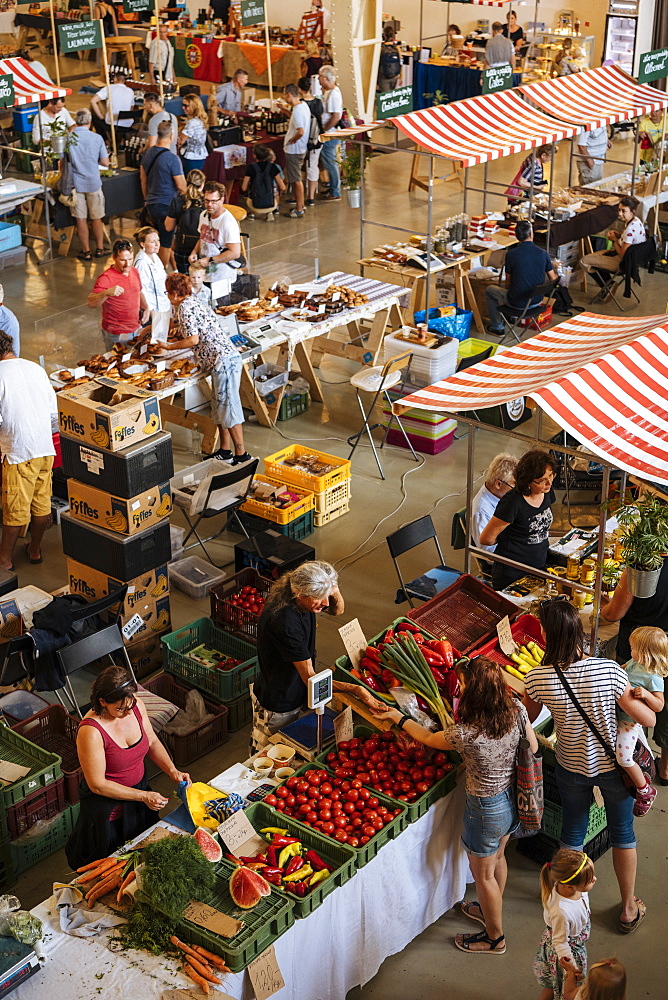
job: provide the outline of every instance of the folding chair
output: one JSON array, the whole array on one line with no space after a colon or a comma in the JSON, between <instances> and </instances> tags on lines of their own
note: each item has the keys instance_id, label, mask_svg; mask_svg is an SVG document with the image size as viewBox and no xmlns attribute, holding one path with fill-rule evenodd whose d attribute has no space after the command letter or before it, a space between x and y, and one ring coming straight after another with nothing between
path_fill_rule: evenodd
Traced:
<instances>
[{"instance_id":1,"label":"folding chair","mask_svg":"<svg viewBox=\"0 0 668 1000\"><path fill-rule=\"evenodd\" d=\"M65 685L68 695L77 714L83 717L71 684L70 675L78 670L82 669L108 655L111 664L115 663L114 654L119 654L124 661L124 665L136 683L136 678L118 624L114 624L59 650L55 654L66 678ZM62 705L62 700L56 692Z\"/></svg>"},{"instance_id":2,"label":"folding chair","mask_svg":"<svg viewBox=\"0 0 668 1000\"><path fill-rule=\"evenodd\" d=\"M33 677L34 669L34 658L36 650L35 643L30 632L10 639L0 647L0 652L2 656L2 664L0 668L0 687L9 686Z\"/></svg>"},{"instance_id":3,"label":"folding chair","mask_svg":"<svg viewBox=\"0 0 668 1000\"><path fill-rule=\"evenodd\" d=\"M598 293L591 299L589 303L606 302L609 298L613 300L621 312L627 312L640 304L640 299L631 285L631 280L628 281L628 296L625 292L624 297L635 299L627 308L616 298L620 288L627 280L627 274L637 273L637 278L633 278L634 282L640 284L638 269L642 266L648 267L649 271L653 273L657 255L656 244L654 238L650 236L642 243L629 246L616 271L608 271L602 268L590 267L588 274L600 285Z\"/></svg>"},{"instance_id":4,"label":"folding chair","mask_svg":"<svg viewBox=\"0 0 668 1000\"><path fill-rule=\"evenodd\" d=\"M194 522L185 510L184 513L190 529L183 540L183 549L192 548L198 543L210 563L220 569L208 553L205 543L215 540L227 529L234 519L245 537L250 538L238 515L238 510L246 500L259 460L255 459L241 466L233 467L226 472L212 477L204 507ZM201 520L224 514L226 518L224 525L218 532L203 539L199 535L198 530ZM193 534L197 542L186 544Z\"/></svg>"},{"instance_id":5,"label":"folding chair","mask_svg":"<svg viewBox=\"0 0 668 1000\"><path fill-rule=\"evenodd\" d=\"M348 443L352 447L348 458L351 459L363 434L368 435L381 478L385 479L380 459L373 440L372 431L381 425L377 423L370 426L369 420L379 397L383 395L391 412L393 403L387 391L402 381L402 369L409 367L412 353L408 352L386 360L384 366L366 367L351 377L350 382L356 389L356 397L363 419L363 425L358 433L348 438ZM420 461L404 428L399 417L391 413L380 447L382 449L385 443L392 424L395 420L416 462ZM367 412L364 408L360 392L374 393L373 399Z\"/></svg>"},{"instance_id":6,"label":"folding chair","mask_svg":"<svg viewBox=\"0 0 668 1000\"><path fill-rule=\"evenodd\" d=\"M460 571L454 569L444 564L443 556L431 516L426 515L385 537L401 585L394 602L399 604L406 600L415 608L414 598L425 601L430 599L450 585L461 575ZM420 576L406 583L403 578L398 561L398 557L432 539L435 544L440 564Z\"/></svg>"},{"instance_id":7,"label":"folding chair","mask_svg":"<svg viewBox=\"0 0 668 1000\"><path fill-rule=\"evenodd\" d=\"M465 548L467 535L466 528L466 508L462 508L453 514L451 526L451 546L455 551L460 550ZM475 555L473 555L480 576L487 582L491 579L492 565L486 561L481 559Z\"/></svg>"},{"instance_id":8,"label":"folding chair","mask_svg":"<svg viewBox=\"0 0 668 1000\"><path fill-rule=\"evenodd\" d=\"M504 329L500 339L505 339L507 335L512 335L517 343L521 343L521 335L528 330L533 329L540 334L541 328L537 322L537 317L545 310L560 279L537 286L529 294L527 303L522 309L506 304L499 306L499 312L502 317ZM542 297L540 302L534 306L530 303L540 295ZM522 325L527 320L526 325Z\"/></svg>"}]
</instances>

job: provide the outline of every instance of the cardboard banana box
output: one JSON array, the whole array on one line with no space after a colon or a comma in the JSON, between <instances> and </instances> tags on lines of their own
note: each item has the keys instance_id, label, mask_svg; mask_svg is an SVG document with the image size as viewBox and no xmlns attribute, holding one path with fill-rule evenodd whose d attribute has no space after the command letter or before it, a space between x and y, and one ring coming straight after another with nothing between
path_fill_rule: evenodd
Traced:
<instances>
[{"instance_id":1,"label":"cardboard banana box","mask_svg":"<svg viewBox=\"0 0 668 1000\"><path fill-rule=\"evenodd\" d=\"M122 629L136 616L141 617L143 624L136 629L125 641L126 646L131 646L151 636L160 636L171 627L170 596L169 593L154 601L146 601L136 605L131 609L124 608L121 618L120 625ZM116 620L111 612L106 612L107 617L110 622Z\"/></svg>"},{"instance_id":2,"label":"cardboard banana box","mask_svg":"<svg viewBox=\"0 0 668 1000\"><path fill-rule=\"evenodd\" d=\"M157 396L130 384L100 377L68 390L64 389L58 394L59 428L62 433L81 442L87 442L107 451L119 451L138 441L144 441L161 430L161 418Z\"/></svg>"},{"instance_id":3,"label":"cardboard banana box","mask_svg":"<svg viewBox=\"0 0 668 1000\"><path fill-rule=\"evenodd\" d=\"M23 620L21 612L16 600L11 599L0 602L0 640L5 641L23 634Z\"/></svg>"},{"instance_id":4,"label":"cardboard banana box","mask_svg":"<svg viewBox=\"0 0 668 1000\"><path fill-rule=\"evenodd\" d=\"M163 660L160 636L151 634L147 637L143 637L137 642L127 647L127 653L137 678L142 679L155 672L162 664Z\"/></svg>"},{"instance_id":5,"label":"cardboard banana box","mask_svg":"<svg viewBox=\"0 0 668 1000\"><path fill-rule=\"evenodd\" d=\"M124 586L123 582L75 560L68 558L67 564L69 593L82 595L89 602L98 600L119 589ZM122 614L148 602L155 601L169 593L169 586L167 564L150 570L144 574L129 581L127 593L124 603Z\"/></svg>"},{"instance_id":6,"label":"cardboard banana box","mask_svg":"<svg viewBox=\"0 0 668 1000\"><path fill-rule=\"evenodd\" d=\"M114 496L73 479L68 479L68 491L70 514L77 519L128 536L136 534L157 524L169 515L172 508L170 482L163 483L129 499Z\"/></svg>"}]
</instances>

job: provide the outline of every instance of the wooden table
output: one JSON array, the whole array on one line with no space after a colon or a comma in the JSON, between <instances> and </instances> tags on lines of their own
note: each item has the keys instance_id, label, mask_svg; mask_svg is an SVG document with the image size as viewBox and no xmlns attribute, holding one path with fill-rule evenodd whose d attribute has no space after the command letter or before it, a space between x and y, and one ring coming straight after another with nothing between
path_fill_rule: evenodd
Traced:
<instances>
[{"instance_id":1,"label":"wooden table","mask_svg":"<svg viewBox=\"0 0 668 1000\"><path fill-rule=\"evenodd\" d=\"M128 68L133 76L136 68L134 46L137 45L144 47L144 37L137 35L125 35L121 36L113 36L105 38L106 47L111 60L115 53L121 52L125 53Z\"/></svg>"}]
</instances>

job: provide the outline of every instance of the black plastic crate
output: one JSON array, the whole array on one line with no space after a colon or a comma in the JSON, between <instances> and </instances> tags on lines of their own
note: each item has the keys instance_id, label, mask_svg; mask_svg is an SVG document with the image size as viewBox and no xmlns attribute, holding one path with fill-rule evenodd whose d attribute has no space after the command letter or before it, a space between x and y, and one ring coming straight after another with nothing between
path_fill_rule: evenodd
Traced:
<instances>
[{"instance_id":1,"label":"black plastic crate","mask_svg":"<svg viewBox=\"0 0 668 1000\"><path fill-rule=\"evenodd\" d=\"M551 859L560 846L558 841L539 833L535 836L521 839L517 841L517 852L542 866ZM584 846L584 851L593 862L599 859L611 846L607 827Z\"/></svg>"},{"instance_id":2,"label":"black plastic crate","mask_svg":"<svg viewBox=\"0 0 668 1000\"><path fill-rule=\"evenodd\" d=\"M174 473L171 434L161 431L148 441L140 442L118 452L110 452L61 434L62 463L66 475L80 482L122 498L131 498L170 479Z\"/></svg>"},{"instance_id":3,"label":"black plastic crate","mask_svg":"<svg viewBox=\"0 0 668 1000\"><path fill-rule=\"evenodd\" d=\"M88 565L121 581L129 581L170 560L171 556L170 528L168 519L145 531L129 537L122 536L115 532L85 524L64 513L61 519L62 542L63 552L71 558Z\"/></svg>"},{"instance_id":4,"label":"black plastic crate","mask_svg":"<svg viewBox=\"0 0 668 1000\"><path fill-rule=\"evenodd\" d=\"M249 566L269 579L276 579L286 572L296 568L304 562L314 560L316 556L315 549L311 546L284 536L272 528L235 544L235 572L239 572Z\"/></svg>"}]
</instances>

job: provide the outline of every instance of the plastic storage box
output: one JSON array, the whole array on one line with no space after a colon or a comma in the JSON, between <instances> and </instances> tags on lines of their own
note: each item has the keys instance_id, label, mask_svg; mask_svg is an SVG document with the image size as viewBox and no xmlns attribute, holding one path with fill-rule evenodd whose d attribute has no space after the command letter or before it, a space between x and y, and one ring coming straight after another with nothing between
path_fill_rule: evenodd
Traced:
<instances>
[{"instance_id":1,"label":"plastic storage box","mask_svg":"<svg viewBox=\"0 0 668 1000\"><path fill-rule=\"evenodd\" d=\"M200 600L205 598L211 587L221 582L228 575L223 571L218 569L208 562L196 556L190 556L170 563L168 571L171 584L184 592L194 600Z\"/></svg>"},{"instance_id":2,"label":"plastic storage box","mask_svg":"<svg viewBox=\"0 0 668 1000\"><path fill-rule=\"evenodd\" d=\"M4 222L0 222L0 252L5 252L13 249L21 245L22 239L21 227L18 225Z\"/></svg>"},{"instance_id":3,"label":"plastic storage box","mask_svg":"<svg viewBox=\"0 0 668 1000\"><path fill-rule=\"evenodd\" d=\"M73 559L85 563L117 580L129 581L170 560L171 553L169 521L165 520L141 533L126 537L114 532L79 522L69 514L63 514L61 520L63 553Z\"/></svg>"},{"instance_id":4,"label":"plastic storage box","mask_svg":"<svg viewBox=\"0 0 668 1000\"><path fill-rule=\"evenodd\" d=\"M248 697L249 686L258 674L258 663L255 648L249 643L216 627L209 618L200 618L192 623L163 637L161 641L164 655L163 664L165 671L183 680L188 684L212 695L223 702L227 703L242 696ZM239 665L230 670L223 670L205 665L191 658L188 654L204 643L226 656L230 656L241 661Z\"/></svg>"},{"instance_id":5,"label":"plastic storage box","mask_svg":"<svg viewBox=\"0 0 668 1000\"><path fill-rule=\"evenodd\" d=\"M210 482L213 476L225 474L230 471L231 467L217 459L208 459L180 471L174 475L170 481L173 505L182 509L191 517L199 513L204 509L208 497ZM194 492L184 492L184 486L194 490Z\"/></svg>"},{"instance_id":6,"label":"plastic storage box","mask_svg":"<svg viewBox=\"0 0 668 1000\"><path fill-rule=\"evenodd\" d=\"M9 693L0 698L0 710L12 726L16 723L27 719L44 709L49 707L49 702L32 692L21 689Z\"/></svg>"},{"instance_id":7,"label":"plastic storage box","mask_svg":"<svg viewBox=\"0 0 668 1000\"><path fill-rule=\"evenodd\" d=\"M245 694L240 697L231 701L224 703L228 709L228 732L232 734L251 722L252 718L252 705L249 694Z\"/></svg>"},{"instance_id":8,"label":"plastic storage box","mask_svg":"<svg viewBox=\"0 0 668 1000\"><path fill-rule=\"evenodd\" d=\"M183 542L185 534L185 528L174 525L170 523L170 533L171 555L170 562L175 562L183 558L184 552Z\"/></svg>"},{"instance_id":9,"label":"plastic storage box","mask_svg":"<svg viewBox=\"0 0 668 1000\"><path fill-rule=\"evenodd\" d=\"M319 493L351 477L351 461L297 444L291 444L276 453L266 457L264 461L266 475L285 483L292 483L315 493ZM298 469L286 463L286 459L298 458L307 455L315 455L324 463L334 467L330 472L319 475Z\"/></svg>"},{"instance_id":10,"label":"plastic storage box","mask_svg":"<svg viewBox=\"0 0 668 1000\"><path fill-rule=\"evenodd\" d=\"M459 341L451 337L446 338L443 344L433 348L420 344L410 342L389 334L384 338L384 361L396 356L409 352L413 355L410 364L410 381L418 387L428 386L455 373L457 363Z\"/></svg>"},{"instance_id":11,"label":"plastic storage box","mask_svg":"<svg viewBox=\"0 0 668 1000\"><path fill-rule=\"evenodd\" d=\"M224 704L205 700L205 706L207 713L215 717L195 727L190 731L178 734L163 730L157 735L168 751L177 769L183 770L192 762L226 742L228 738L228 708ZM163 672L144 682L143 687L184 710L190 688L180 684L170 673Z\"/></svg>"},{"instance_id":12,"label":"plastic storage box","mask_svg":"<svg viewBox=\"0 0 668 1000\"><path fill-rule=\"evenodd\" d=\"M299 540L309 537L314 532L314 512L310 510L286 524L276 524L270 520L240 511L238 515L240 523L251 537L268 529L272 529L289 538ZM230 530L237 533L241 533L239 527L231 524Z\"/></svg>"},{"instance_id":13,"label":"plastic storage box","mask_svg":"<svg viewBox=\"0 0 668 1000\"><path fill-rule=\"evenodd\" d=\"M31 768L28 774L10 785L6 785L0 789L0 812L0 824L4 823L6 810L19 803L30 794L55 782L61 777L61 757L45 751L10 729L0 725L0 759Z\"/></svg>"},{"instance_id":14,"label":"plastic storage box","mask_svg":"<svg viewBox=\"0 0 668 1000\"><path fill-rule=\"evenodd\" d=\"M61 434L61 443L63 467L68 477L120 497L127 498L136 496L171 478L174 474L171 435L162 431L147 441L139 442L119 452L110 452Z\"/></svg>"},{"instance_id":15,"label":"plastic storage box","mask_svg":"<svg viewBox=\"0 0 668 1000\"><path fill-rule=\"evenodd\" d=\"M31 717L12 726L15 732L48 751L59 755L62 762L61 767L64 780L65 799L71 803L79 802L79 787L83 772L79 762L76 744L76 738L79 720L68 714L60 704L53 704L46 707Z\"/></svg>"},{"instance_id":16,"label":"plastic storage box","mask_svg":"<svg viewBox=\"0 0 668 1000\"><path fill-rule=\"evenodd\" d=\"M254 386L258 394L263 397L268 396L282 387L287 384L289 377L289 372L280 366L272 364L266 363L256 367L252 373Z\"/></svg>"},{"instance_id":17,"label":"plastic storage box","mask_svg":"<svg viewBox=\"0 0 668 1000\"><path fill-rule=\"evenodd\" d=\"M25 265L27 250L26 246L20 245L16 247L0 253L0 270L10 266Z\"/></svg>"}]
</instances>

